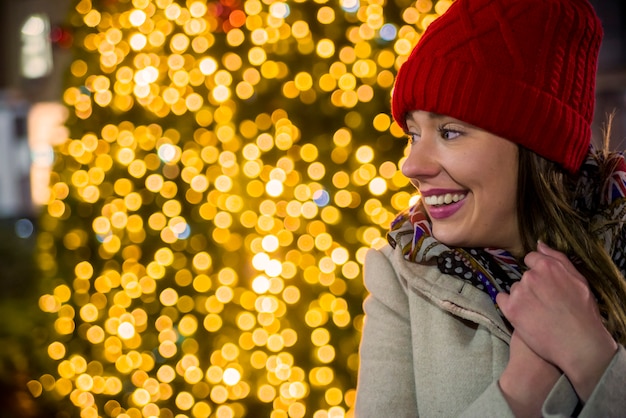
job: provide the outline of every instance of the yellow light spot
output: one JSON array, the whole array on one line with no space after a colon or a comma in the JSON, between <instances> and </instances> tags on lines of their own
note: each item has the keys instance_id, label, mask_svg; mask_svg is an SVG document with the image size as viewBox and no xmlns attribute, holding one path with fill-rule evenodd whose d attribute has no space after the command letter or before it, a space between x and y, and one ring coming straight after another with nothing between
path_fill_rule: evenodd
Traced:
<instances>
[{"instance_id":1,"label":"yellow light spot","mask_svg":"<svg viewBox=\"0 0 626 418\"><path fill-rule=\"evenodd\" d=\"M133 392L132 397L134 403L140 406L144 406L148 404L149 403L151 398L150 393L146 390L142 388L138 388Z\"/></svg>"},{"instance_id":2,"label":"yellow light spot","mask_svg":"<svg viewBox=\"0 0 626 418\"><path fill-rule=\"evenodd\" d=\"M174 342L170 341L163 341L159 346L158 350L161 355L166 358L171 358L175 356L178 350L176 345Z\"/></svg>"},{"instance_id":3,"label":"yellow light spot","mask_svg":"<svg viewBox=\"0 0 626 418\"><path fill-rule=\"evenodd\" d=\"M220 103L224 102L230 98L230 90L227 86L221 85L219 85L214 88L212 92L212 96L216 101Z\"/></svg>"},{"instance_id":4,"label":"yellow light spot","mask_svg":"<svg viewBox=\"0 0 626 418\"><path fill-rule=\"evenodd\" d=\"M296 21L292 26L292 33L295 38L299 39L304 38L304 37L309 35L309 28L308 24L304 21L299 20L301 21Z\"/></svg>"},{"instance_id":5,"label":"yellow light spot","mask_svg":"<svg viewBox=\"0 0 626 418\"><path fill-rule=\"evenodd\" d=\"M212 264L212 258L209 253L204 252L200 252L194 256L192 261L194 268L200 271L205 271L211 268Z\"/></svg>"},{"instance_id":6,"label":"yellow light spot","mask_svg":"<svg viewBox=\"0 0 626 418\"><path fill-rule=\"evenodd\" d=\"M140 51L145 48L148 42L148 41L147 37L143 34L139 33L135 33L130 37L129 42L129 43L131 47L134 51Z\"/></svg>"},{"instance_id":7,"label":"yellow light spot","mask_svg":"<svg viewBox=\"0 0 626 418\"><path fill-rule=\"evenodd\" d=\"M186 382L192 384L196 384L202 380L204 374L201 368L198 367L194 365L189 367L185 370L184 374L184 378Z\"/></svg>"},{"instance_id":8,"label":"yellow light spot","mask_svg":"<svg viewBox=\"0 0 626 418\"><path fill-rule=\"evenodd\" d=\"M159 298L161 302L164 306L173 306L177 303L178 299L178 294L175 289L171 288L167 288L162 291Z\"/></svg>"},{"instance_id":9,"label":"yellow light spot","mask_svg":"<svg viewBox=\"0 0 626 418\"><path fill-rule=\"evenodd\" d=\"M250 37L253 44L257 45L261 45L265 44L268 40L268 34L266 30L261 28L259 28L252 31Z\"/></svg>"},{"instance_id":10,"label":"yellow light spot","mask_svg":"<svg viewBox=\"0 0 626 418\"><path fill-rule=\"evenodd\" d=\"M270 284L270 280L265 276L258 276L253 280L252 285L252 287L255 292L259 294L261 294L265 293L269 290Z\"/></svg>"},{"instance_id":11,"label":"yellow light spot","mask_svg":"<svg viewBox=\"0 0 626 418\"><path fill-rule=\"evenodd\" d=\"M122 322L118 327L117 332L120 337L121 338L127 340L133 338L135 335L135 328L133 324L128 322Z\"/></svg>"},{"instance_id":12,"label":"yellow light spot","mask_svg":"<svg viewBox=\"0 0 626 418\"><path fill-rule=\"evenodd\" d=\"M218 331L221 327L223 322L220 316L212 313L206 316L203 324L206 330L210 332L214 332Z\"/></svg>"},{"instance_id":13,"label":"yellow light spot","mask_svg":"<svg viewBox=\"0 0 626 418\"><path fill-rule=\"evenodd\" d=\"M211 400L217 404L221 404L225 402L228 398L228 391L225 387L220 385L217 385L212 388L210 395Z\"/></svg>"},{"instance_id":14,"label":"yellow light spot","mask_svg":"<svg viewBox=\"0 0 626 418\"><path fill-rule=\"evenodd\" d=\"M233 386L240 382L241 377L241 373L236 369L232 368L226 368L228 369L224 370L223 379L224 383L229 386Z\"/></svg>"},{"instance_id":15,"label":"yellow light spot","mask_svg":"<svg viewBox=\"0 0 626 418\"><path fill-rule=\"evenodd\" d=\"M267 194L273 197L277 197L281 195L283 192L284 188L283 183L278 180L271 180L266 183L265 189Z\"/></svg>"},{"instance_id":16,"label":"yellow light spot","mask_svg":"<svg viewBox=\"0 0 626 418\"><path fill-rule=\"evenodd\" d=\"M262 384L264 385L260 385L257 391L257 396L259 400L265 403L270 403L274 400L277 395L276 393L276 389L272 386L268 384Z\"/></svg>"},{"instance_id":17,"label":"yellow light spot","mask_svg":"<svg viewBox=\"0 0 626 418\"><path fill-rule=\"evenodd\" d=\"M318 10L317 15L317 19L320 23L325 24L330 24L334 22L335 18L335 13L334 9L328 6L323 6Z\"/></svg>"},{"instance_id":18,"label":"yellow light spot","mask_svg":"<svg viewBox=\"0 0 626 418\"><path fill-rule=\"evenodd\" d=\"M295 77L294 81L297 88L301 91L305 91L311 89L313 85L313 80L310 74L305 72L299 72Z\"/></svg>"},{"instance_id":19,"label":"yellow light spot","mask_svg":"<svg viewBox=\"0 0 626 418\"><path fill-rule=\"evenodd\" d=\"M323 363L329 363L333 361L335 357L335 350L333 346L331 345L323 345L317 349L317 356L319 360Z\"/></svg>"},{"instance_id":20,"label":"yellow light spot","mask_svg":"<svg viewBox=\"0 0 626 418\"><path fill-rule=\"evenodd\" d=\"M325 395L325 399L328 404L331 405L335 406L340 404L343 400L343 393L341 389L336 387L334 387L326 390Z\"/></svg>"},{"instance_id":21,"label":"yellow light spot","mask_svg":"<svg viewBox=\"0 0 626 418\"><path fill-rule=\"evenodd\" d=\"M199 274L193 281L193 286L196 291L201 293L206 292L211 289L212 282L209 276L208 276L204 274Z\"/></svg>"},{"instance_id":22,"label":"yellow light spot","mask_svg":"<svg viewBox=\"0 0 626 418\"><path fill-rule=\"evenodd\" d=\"M217 71L218 66L216 60L211 57L205 57L199 61L199 68L202 73L206 76L211 75Z\"/></svg>"},{"instance_id":23,"label":"yellow light spot","mask_svg":"<svg viewBox=\"0 0 626 418\"><path fill-rule=\"evenodd\" d=\"M387 190L387 183L384 179L380 177L376 177L370 181L368 187L371 194L377 196L383 195Z\"/></svg>"},{"instance_id":24,"label":"yellow light spot","mask_svg":"<svg viewBox=\"0 0 626 418\"><path fill-rule=\"evenodd\" d=\"M174 369L169 365L165 364L159 368L157 372L157 376L160 381L165 383L169 383L173 381L176 377L176 373Z\"/></svg>"},{"instance_id":25,"label":"yellow light spot","mask_svg":"<svg viewBox=\"0 0 626 418\"><path fill-rule=\"evenodd\" d=\"M129 20L133 26L139 27L140 26L145 22L147 17L145 11L136 9L131 12L129 16Z\"/></svg>"},{"instance_id":26,"label":"yellow light spot","mask_svg":"<svg viewBox=\"0 0 626 418\"><path fill-rule=\"evenodd\" d=\"M297 402L290 405L289 405L288 409L288 413L290 417L297 418L303 418L306 412L306 408L303 403Z\"/></svg>"},{"instance_id":27,"label":"yellow light spot","mask_svg":"<svg viewBox=\"0 0 626 418\"><path fill-rule=\"evenodd\" d=\"M262 246L265 252L273 252L277 250L279 246L279 241L277 237L273 235L268 235L263 238L262 242Z\"/></svg>"},{"instance_id":28,"label":"yellow light spot","mask_svg":"<svg viewBox=\"0 0 626 418\"><path fill-rule=\"evenodd\" d=\"M84 374L82 374L78 376L76 380L76 384L77 388L81 390L86 392L92 390L92 389L94 385L94 380L90 375Z\"/></svg>"},{"instance_id":29,"label":"yellow light spot","mask_svg":"<svg viewBox=\"0 0 626 418\"><path fill-rule=\"evenodd\" d=\"M194 398L192 394L186 391L182 391L177 394L175 401L177 407L184 411L190 410L194 404Z\"/></svg>"},{"instance_id":30,"label":"yellow light spot","mask_svg":"<svg viewBox=\"0 0 626 418\"><path fill-rule=\"evenodd\" d=\"M98 316L98 310L96 306L91 303L90 303L83 305L80 309L80 318L87 322L93 322L97 320Z\"/></svg>"},{"instance_id":31,"label":"yellow light spot","mask_svg":"<svg viewBox=\"0 0 626 418\"><path fill-rule=\"evenodd\" d=\"M189 336L193 335L196 331L198 325L196 317L192 315L185 315L181 320L179 324L179 330L182 336Z\"/></svg>"},{"instance_id":32,"label":"yellow light spot","mask_svg":"<svg viewBox=\"0 0 626 418\"><path fill-rule=\"evenodd\" d=\"M64 357L66 353L66 349L64 345L60 342L55 341L48 346L48 354L52 360L59 360L63 358Z\"/></svg>"},{"instance_id":33,"label":"yellow light spot","mask_svg":"<svg viewBox=\"0 0 626 418\"><path fill-rule=\"evenodd\" d=\"M87 338L90 343L94 344L98 344L104 341L105 335L104 331L101 327L97 326L91 326L87 332Z\"/></svg>"},{"instance_id":34,"label":"yellow light spot","mask_svg":"<svg viewBox=\"0 0 626 418\"><path fill-rule=\"evenodd\" d=\"M265 51L260 47L252 47L248 52L248 58L249 62L253 65L258 66L262 65L262 72L266 78L275 78L278 72L278 68L274 62L270 63L266 62L267 56Z\"/></svg>"}]
</instances>

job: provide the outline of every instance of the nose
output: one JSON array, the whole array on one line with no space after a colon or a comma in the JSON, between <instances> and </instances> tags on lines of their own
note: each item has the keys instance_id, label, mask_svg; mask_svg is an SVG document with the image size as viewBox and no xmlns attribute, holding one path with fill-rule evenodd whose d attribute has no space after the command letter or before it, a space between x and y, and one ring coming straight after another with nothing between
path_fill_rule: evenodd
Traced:
<instances>
[{"instance_id":1,"label":"nose","mask_svg":"<svg viewBox=\"0 0 626 418\"><path fill-rule=\"evenodd\" d=\"M415 140L410 146L409 153L402 167L402 172L407 178L417 180L423 179L436 176L441 167L438 161L438 154L436 145L432 138L423 134L421 138Z\"/></svg>"}]
</instances>

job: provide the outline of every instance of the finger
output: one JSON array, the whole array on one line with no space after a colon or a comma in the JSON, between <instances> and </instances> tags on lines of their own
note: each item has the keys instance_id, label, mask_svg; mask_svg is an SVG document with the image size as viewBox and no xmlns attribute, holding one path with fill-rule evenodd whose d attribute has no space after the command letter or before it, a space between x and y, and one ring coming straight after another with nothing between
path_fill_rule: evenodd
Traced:
<instances>
[{"instance_id":1,"label":"finger","mask_svg":"<svg viewBox=\"0 0 626 418\"><path fill-rule=\"evenodd\" d=\"M509 296L519 285L520 287L521 282L522 281L514 281L512 285L510 287L509 292Z\"/></svg>"},{"instance_id":2,"label":"finger","mask_svg":"<svg viewBox=\"0 0 626 418\"><path fill-rule=\"evenodd\" d=\"M560 261L565 264L572 263L569 259L564 253L559 251L552 248L542 241L538 241L537 246L537 252L538 252L547 256L552 257Z\"/></svg>"},{"instance_id":3,"label":"finger","mask_svg":"<svg viewBox=\"0 0 626 418\"><path fill-rule=\"evenodd\" d=\"M509 309L509 307L510 295L503 291L499 292L496 296L496 302L498 306L502 312L505 317L508 317Z\"/></svg>"},{"instance_id":4,"label":"finger","mask_svg":"<svg viewBox=\"0 0 626 418\"><path fill-rule=\"evenodd\" d=\"M569 260L565 254L559 251L553 249L546 244L538 240L536 251L532 251L526 254L524 261L526 265L530 268L537 266L541 262L557 262L561 264L565 264L569 262Z\"/></svg>"},{"instance_id":5,"label":"finger","mask_svg":"<svg viewBox=\"0 0 626 418\"><path fill-rule=\"evenodd\" d=\"M496 303L500 306L504 304L508 304L508 301L510 297L511 296L504 291L500 291L496 296Z\"/></svg>"},{"instance_id":6,"label":"finger","mask_svg":"<svg viewBox=\"0 0 626 418\"><path fill-rule=\"evenodd\" d=\"M586 284L586 280L580 273L566 254L560 251L556 250L552 248L542 241L538 241L537 248L538 252L547 256L554 258L560 262L566 270L568 272L576 278L577 278Z\"/></svg>"},{"instance_id":7,"label":"finger","mask_svg":"<svg viewBox=\"0 0 626 418\"><path fill-rule=\"evenodd\" d=\"M516 322L517 318L522 312L520 309L520 296L524 301L523 295L516 295L516 286L520 283L516 282L511 287L510 293L503 291L499 292L496 296L496 302L503 315L512 323Z\"/></svg>"},{"instance_id":8,"label":"finger","mask_svg":"<svg viewBox=\"0 0 626 418\"><path fill-rule=\"evenodd\" d=\"M544 260L550 258L550 257L537 251L532 251L528 253L527 253L524 258L524 263L529 270L537 266L537 265L540 260Z\"/></svg>"},{"instance_id":9,"label":"finger","mask_svg":"<svg viewBox=\"0 0 626 418\"><path fill-rule=\"evenodd\" d=\"M530 269L534 269L544 274L550 271L555 275L560 269L561 273L558 275L561 276L565 273L570 276L573 276L581 282L586 283L585 279L578 271L566 254L557 250L553 249L543 242L539 241L537 245L537 251L531 252L526 255L524 259L526 266Z\"/></svg>"}]
</instances>

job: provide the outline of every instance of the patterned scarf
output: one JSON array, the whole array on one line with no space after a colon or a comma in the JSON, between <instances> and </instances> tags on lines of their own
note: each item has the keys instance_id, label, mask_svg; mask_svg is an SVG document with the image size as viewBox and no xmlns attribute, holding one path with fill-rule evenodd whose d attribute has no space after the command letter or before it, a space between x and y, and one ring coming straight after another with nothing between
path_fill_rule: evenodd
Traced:
<instances>
[{"instance_id":1,"label":"patterned scarf","mask_svg":"<svg viewBox=\"0 0 626 418\"><path fill-rule=\"evenodd\" d=\"M514 257L506 251L493 248L470 248L450 247L438 241L432 235L431 224L420 202L399 215L392 223L388 238L390 245L395 248L398 244L402 245L403 254L407 260L421 264L436 264L441 272L455 276L486 292L495 304L496 295L502 291L509 291L512 284L520 279L523 272L522 268ZM600 152L596 152L592 148L581 168L573 205L578 211L590 220L591 230L598 236L617 267L626 277L626 255L624 254L626 241L626 162L622 153L611 153L606 159L616 166L603 184L599 184L602 179L601 171L605 158ZM412 235L408 241L406 234ZM413 227L407 229L407 223Z\"/></svg>"}]
</instances>

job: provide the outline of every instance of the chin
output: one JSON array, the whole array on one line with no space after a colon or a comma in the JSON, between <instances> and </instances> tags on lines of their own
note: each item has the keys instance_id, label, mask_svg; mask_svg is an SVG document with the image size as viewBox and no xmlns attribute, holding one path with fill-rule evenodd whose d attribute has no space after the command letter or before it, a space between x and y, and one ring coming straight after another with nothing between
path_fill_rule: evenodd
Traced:
<instances>
[{"instance_id":1,"label":"chin","mask_svg":"<svg viewBox=\"0 0 626 418\"><path fill-rule=\"evenodd\" d=\"M463 240L456 234L437 233L435 229L433 229L433 237L438 241L445 245L452 247L467 247L472 246L467 240Z\"/></svg>"}]
</instances>

